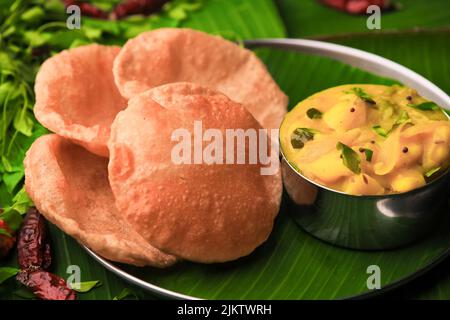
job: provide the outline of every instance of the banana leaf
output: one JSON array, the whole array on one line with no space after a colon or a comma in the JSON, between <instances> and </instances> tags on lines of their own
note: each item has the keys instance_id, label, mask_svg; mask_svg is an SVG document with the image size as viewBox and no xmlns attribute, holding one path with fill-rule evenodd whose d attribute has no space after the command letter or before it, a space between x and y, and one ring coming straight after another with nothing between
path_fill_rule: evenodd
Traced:
<instances>
[{"instance_id":1,"label":"banana leaf","mask_svg":"<svg viewBox=\"0 0 450 320\"><path fill-rule=\"evenodd\" d=\"M269 247L265 246L256 252L256 260L266 250L275 244L279 250L272 260L282 259L283 263L278 269L267 268L267 260L259 258L256 268L243 273L237 272L233 275L233 281L240 283L243 289L240 298L251 298L257 296L258 290L271 291L270 295L275 298L307 298L342 297L344 293L362 289L362 285L355 280L356 275L362 272L362 265L355 264L355 260L346 255L335 256L345 268L344 272L318 264L319 258L331 259L333 255L328 246L300 232L297 226L293 224L289 217L282 213L269 243ZM275 50L264 49L257 51L283 90L289 95L291 108L298 101L315 92L328 87L344 83L373 83L392 84L394 80L381 78L341 63L329 59ZM55 263L51 270L67 279L67 268L72 265L80 266L82 281L100 280L103 285L87 293L79 294L79 299L111 299L127 288L134 292L140 299L153 299L155 296L129 284L107 271L93 260L74 240L51 225L51 231ZM353 39L340 38L331 40L374 51L402 62L423 74L446 90L450 89L448 76L440 76L445 67L445 49L449 53L448 43L439 42L443 52L436 48L438 53L408 41L399 43L394 39L385 42L382 35L373 47L362 36L360 42ZM239 11L242 15L238 24L228 23L233 26L230 35L241 39L256 37L275 37L284 35L283 27L269 27L268 20L280 21L269 0L266 5L267 13L261 18L260 13L251 16L253 12L262 6L256 5L249 9L244 4ZM387 254L386 267L394 271L388 279L384 279L387 283L423 266L430 257L443 249L448 241L444 239L444 244L438 242L425 254L410 249L400 254ZM214 14L208 13L208 5L201 11L195 13L182 25L218 33L225 33L229 30L225 13L233 9L226 10L227 0L212 0ZM213 279L224 284L219 288L208 287L208 279L200 279L200 288L205 288L204 295L211 298L236 296L235 288L231 288L219 271ZM194 270L189 275L171 278L171 285L178 282L184 291L198 293L199 287L193 286L195 278L202 275L203 266L190 266ZM7 299L24 297L23 290L11 279L0 286L0 299ZM306 263L308 272L301 274L293 274L293 266ZM16 258L13 254L3 265L16 266ZM450 289L441 289L440 297L450 297ZM248 281L249 273L260 282L256 284ZM287 279L292 281L292 291L283 291L284 286L291 284ZM419 35L417 41L426 42L427 35ZM331 282L335 284L333 292L329 292L328 286ZM294 285L305 288L304 293L294 289ZM423 65L425 55L430 62ZM446 37L436 32L436 38ZM340 280L337 284L333 272ZM261 281L265 281L269 285L261 285ZM218 3L223 3L223 11ZM153 272L157 275L158 271L148 270ZM402 60L402 52L406 59ZM293 243L299 246L294 248Z\"/></svg>"},{"instance_id":2,"label":"banana leaf","mask_svg":"<svg viewBox=\"0 0 450 320\"><path fill-rule=\"evenodd\" d=\"M449 59L450 45L450 30L434 30L432 31L407 31L390 34L355 35L349 36L334 36L322 38L323 40L330 41L375 53L402 64L424 76L437 85L443 90L450 94L450 63Z\"/></svg>"},{"instance_id":3,"label":"banana leaf","mask_svg":"<svg viewBox=\"0 0 450 320\"><path fill-rule=\"evenodd\" d=\"M209 298L259 298L263 293L265 297L281 298L333 298L346 297L350 292L363 292L366 276L365 269L372 259L369 255L361 258L350 251L336 249L317 240L302 232L286 214L282 212L269 242L246 260L241 260L231 264L213 267L184 263L168 271L168 275L161 278L165 271L146 269L147 276L163 285L188 293ZM291 107L298 100L316 91L342 83L373 83L390 84L396 81L378 77L341 63L328 59L276 50L260 49L258 53L283 89L288 93L291 99ZM82 272L82 281L100 280L104 285L88 293L79 295L79 299L110 299L121 292L124 288L129 288L141 298L155 298L130 285L108 272L92 260L75 241L52 226L51 232L55 251L55 272L67 277L67 268L71 265L78 265ZM412 247L405 251L381 253L377 258L385 269L393 271L384 281L391 282L426 265L427 261L447 245L446 237L431 240L424 245L430 245L428 252ZM338 260L340 268L330 269L330 265L322 264L324 260ZM6 291L2 297L12 297L11 292L17 290L14 280L9 280L9 286L15 287ZM231 267L235 270L230 284L228 271ZM238 291L231 283L238 283L243 292ZM283 261L275 267L273 262ZM10 261L14 264L14 256Z\"/></svg>"},{"instance_id":4,"label":"banana leaf","mask_svg":"<svg viewBox=\"0 0 450 320\"><path fill-rule=\"evenodd\" d=\"M332 35L350 33L373 33L375 30L369 30L366 25L368 15L351 15L331 8L321 4L319 0L277 0L277 4L281 15L285 23L289 37L297 38L324 35ZM395 9L381 14L381 32L421 28L437 28L450 26L450 2L446 0L398 0L393 1Z\"/></svg>"},{"instance_id":5,"label":"banana leaf","mask_svg":"<svg viewBox=\"0 0 450 320\"><path fill-rule=\"evenodd\" d=\"M202 7L196 11L189 12L187 19L181 21L178 27L188 27L220 35L226 38L238 41L249 38L272 37L285 37L284 26L279 16L276 8L272 0L209 0L203 2ZM79 299L112 299L120 294L124 289L129 288L140 298L153 298L153 296L126 283L119 278L107 271L88 256L78 243L53 226L50 226L53 246L54 260L53 271L65 278L69 276L66 269L72 265L78 265L82 271L81 281L100 280L102 285L87 293L79 294ZM87 26L101 30L107 39L97 39L104 43L120 43L124 41L119 27L113 22L84 18ZM20 299L27 295L23 294L24 290L12 278L0 285L0 299ZM77 36L67 39L71 31L62 31L53 42L56 47L72 45ZM0 179L0 203L4 206L10 203L12 196ZM17 266L15 253L6 260L1 262L0 266ZM21 147L15 156L23 158L25 149ZM156 26L165 26L166 21L159 21ZM140 30L147 27L139 22ZM155 24L149 23L148 28L154 28ZM25 143L32 144L28 138ZM62 14L57 14L59 20ZM134 29L131 24L129 29ZM115 35L119 39L114 39Z\"/></svg>"}]
</instances>

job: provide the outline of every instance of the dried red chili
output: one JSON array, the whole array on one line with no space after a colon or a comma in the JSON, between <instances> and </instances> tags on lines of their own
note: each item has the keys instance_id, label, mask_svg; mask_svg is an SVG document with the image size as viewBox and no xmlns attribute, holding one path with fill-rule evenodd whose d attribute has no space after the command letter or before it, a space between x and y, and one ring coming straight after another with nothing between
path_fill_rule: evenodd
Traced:
<instances>
[{"instance_id":1,"label":"dried red chili","mask_svg":"<svg viewBox=\"0 0 450 320\"><path fill-rule=\"evenodd\" d=\"M20 231L17 248L18 252L18 259L21 270L16 277L18 281L30 289L37 297L47 300L74 300L76 297L75 291L68 287L64 279L44 270L49 268L51 263L51 251L45 219L36 208L30 208L27 213Z\"/></svg>"},{"instance_id":2,"label":"dried red chili","mask_svg":"<svg viewBox=\"0 0 450 320\"><path fill-rule=\"evenodd\" d=\"M390 0L321 0L321 2L329 6L337 9L343 11L347 12L351 14L365 14L367 9L371 5L377 5L382 9L386 9L390 8Z\"/></svg>"},{"instance_id":3,"label":"dried red chili","mask_svg":"<svg viewBox=\"0 0 450 320\"><path fill-rule=\"evenodd\" d=\"M38 298L46 300L76 300L76 295L75 291L69 288L65 280L58 276L50 273L46 271L38 270L35 271L21 270L16 277L18 281L30 289Z\"/></svg>"},{"instance_id":4,"label":"dried red chili","mask_svg":"<svg viewBox=\"0 0 450 320\"><path fill-rule=\"evenodd\" d=\"M113 11L112 16L113 19L120 19L126 16L137 14L144 14L146 15L160 11L162 7L169 0L126 0L116 6Z\"/></svg>"},{"instance_id":5,"label":"dried red chili","mask_svg":"<svg viewBox=\"0 0 450 320\"><path fill-rule=\"evenodd\" d=\"M66 8L72 5L77 5L80 9L82 15L90 16L90 17L102 19L107 19L108 17L108 13L92 4L78 0L64 0L64 4Z\"/></svg>"},{"instance_id":6,"label":"dried red chili","mask_svg":"<svg viewBox=\"0 0 450 320\"><path fill-rule=\"evenodd\" d=\"M51 263L51 250L44 218L36 208L30 208L27 213L20 231L18 241L18 261L21 269L37 270L38 269L47 269Z\"/></svg>"},{"instance_id":7,"label":"dried red chili","mask_svg":"<svg viewBox=\"0 0 450 320\"><path fill-rule=\"evenodd\" d=\"M0 219L0 229L4 230L4 231L9 234L0 234L0 259L6 257L15 244L16 238L14 234L14 232L8 225L5 221ZM1 208L0 211L1 213Z\"/></svg>"}]
</instances>

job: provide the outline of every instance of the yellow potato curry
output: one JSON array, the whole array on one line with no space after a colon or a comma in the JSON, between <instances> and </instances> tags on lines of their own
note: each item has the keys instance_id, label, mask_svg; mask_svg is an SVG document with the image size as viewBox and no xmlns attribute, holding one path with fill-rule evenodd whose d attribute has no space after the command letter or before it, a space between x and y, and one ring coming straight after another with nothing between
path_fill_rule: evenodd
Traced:
<instances>
[{"instance_id":1,"label":"yellow potato curry","mask_svg":"<svg viewBox=\"0 0 450 320\"><path fill-rule=\"evenodd\" d=\"M445 172L449 166L450 150L450 122L444 111L436 104L423 98L413 89L398 85L391 86L360 84L351 84L331 88L315 94L300 102L292 111L287 114L280 128L280 141L282 150L289 163L300 173L312 181L332 189L354 195L381 195L406 192L422 186Z\"/></svg>"}]
</instances>

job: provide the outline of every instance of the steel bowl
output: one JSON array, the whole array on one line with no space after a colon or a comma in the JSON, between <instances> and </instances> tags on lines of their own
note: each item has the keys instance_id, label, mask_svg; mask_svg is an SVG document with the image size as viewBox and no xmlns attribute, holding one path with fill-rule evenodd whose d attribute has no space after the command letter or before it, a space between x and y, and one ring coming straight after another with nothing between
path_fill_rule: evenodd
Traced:
<instances>
[{"instance_id":1,"label":"steel bowl","mask_svg":"<svg viewBox=\"0 0 450 320\"><path fill-rule=\"evenodd\" d=\"M355 196L331 189L312 181L295 170L286 158L282 149L282 172L284 185L288 198L288 211L299 225L310 234L329 243L347 248L366 250L381 250L399 247L417 241L431 232L446 212L450 174L448 170L423 187L405 193L376 196ZM450 110L450 97L444 92L425 78L407 68L385 58L363 51L339 45L311 40L290 39L247 41L246 45L251 47L266 46L280 48L325 56L338 60L378 75L395 79L417 90L421 95L445 108Z\"/></svg>"},{"instance_id":2,"label":"steel bowl","mask_svg":"<svg viewBox=\"0 0 450 320\"><path fill-rule=\"evenodd\" d=\"M320 239L332 244L347 248L365 250L381 250L399 247L413 242L422 238L431 232L446 212L449 182L449 170L425 186L405 193L376 196L361 196L351 195L322 186L300 174L289 163L283 155L282 164L282 172L285 189L288 196L288 211L299 225L307 232Z\"/></svg>"}]
</instances>

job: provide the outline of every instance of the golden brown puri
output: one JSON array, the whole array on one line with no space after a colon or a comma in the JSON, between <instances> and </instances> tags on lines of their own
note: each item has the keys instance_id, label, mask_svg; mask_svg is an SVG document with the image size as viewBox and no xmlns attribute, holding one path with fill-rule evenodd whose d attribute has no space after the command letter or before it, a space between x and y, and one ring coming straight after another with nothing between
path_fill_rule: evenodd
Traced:
<instances>
[{"instance_id":1,"label":"golden brown puri","mask_svg":"<svg viewBox=\"0 0 450 320\"><path fill-rule=\"evenodd\" d=\"M45 61L37 74L35 86L36 102L34 110L36 117L45 127L63 137L67 138L100 156L108 156L107 141L109 137L110 126L117 113L125 107L127 102L120 94L114 83L112 72L113 61L121 48L114 46L105 46L94 44L63 51Z\"/></svg>"},{"instance_id":2,"label":"golden brown puri","mask_svg":"<svg viewBox=\"0 0 450 320\"><path fill-rule=\"evenodd\" d=\"M235 101L242 103L260 124L266 128L278 128L287 109L288 98L280 89L267 70L265 66L254 53L220 37L189 29L175 29L167 28L143 33L127 42L114 62L114 77L117 85L123 96L130 98L149 89L160 85L177 82L190 82L209 87L223 93Z\"/></svg>"},{"instance_id":3,"label":"golden brown puri","mask_svg":"<svg viewBox=\"0 0 450 320\"><path fill-rule=\"evenodd\" d=\"M194 121L201 120L203 129L216 128L224 135L225 128L260 129L260 125L243 106L232 101L223 94L189 83L177 83L155 88L132 98L129 102L128 108L118 114L111 128L109 175L111 186L116 199L116 205L138 233L156 247L164 251L188 260L207 263L229 261L247 255L267 239L272 230L274 219L278 213L282 189L280 173L264 176L260 174L261 164L174 164L171 159L172 148L179 142L170 140L172 133L179 128L185 128L192 132Z\"/></svg>"},{"instance_id":4,"label":"golden brown puri","mask_svg":"<svg viewBox=\"0 0 450 320\"><path fill-rule=\"evenodd\" d=\"M147 243L143 238L132 229L115 207L113 195L109 185L107 173L107 159L92 154L80 147L56 135L52 134L43 136L36 140L28 152L25 159L26 189L39 211L50 221L55 224L65 232L107 259L139 266L168 267L177 261L175 257L161 252Z\"/></svg>"}]
</instances>

